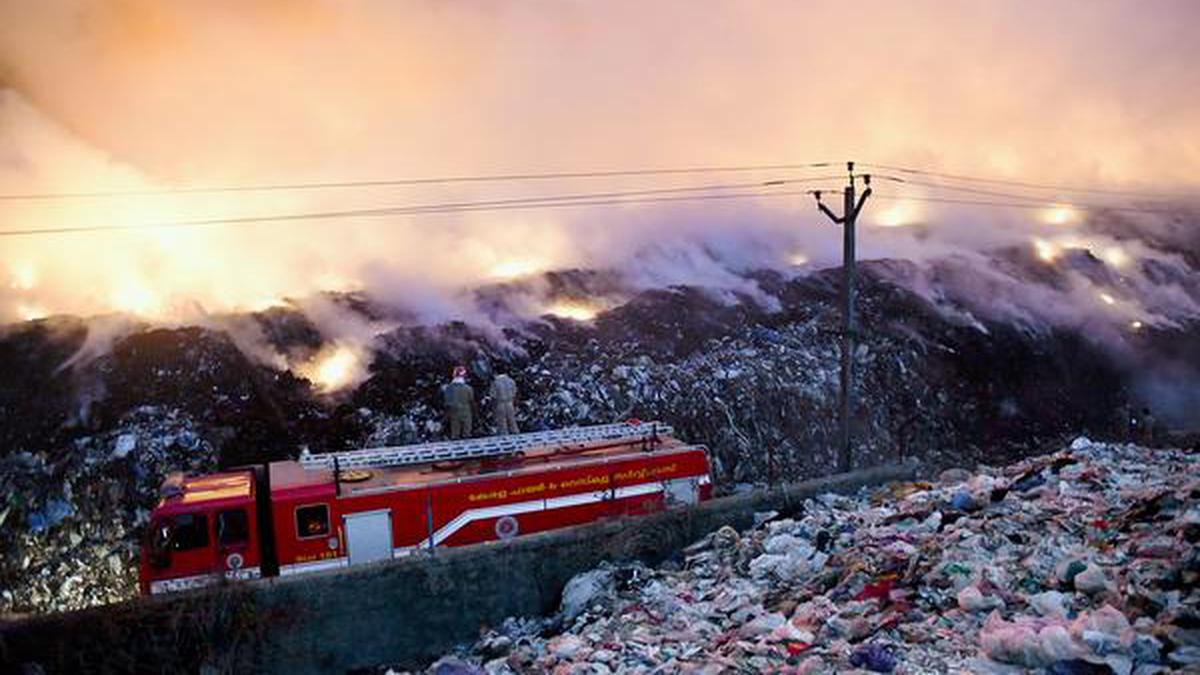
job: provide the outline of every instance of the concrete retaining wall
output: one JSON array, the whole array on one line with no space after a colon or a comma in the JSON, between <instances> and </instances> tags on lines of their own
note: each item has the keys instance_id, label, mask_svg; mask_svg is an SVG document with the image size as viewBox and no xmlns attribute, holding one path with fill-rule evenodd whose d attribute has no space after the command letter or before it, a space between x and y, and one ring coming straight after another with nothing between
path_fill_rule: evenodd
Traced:
<instances>
[{"instance_id":1,"label":"concrete retaining wall","mask_svg":"<svg viewBox=\"0 0 1200 675\"><path fill-rule=\"evenodd\" d=\"M605 522L484 545L437 551L410 558L324 573L235 584L203 592L144 599L78 612L40 617L0 627L0 662L9 667L36 661L49 672L194 672L204 663L221 672L325 673L349 671L382 663L421 664L510 616L547 614L555 610L563 587L571 577L602 562L639 559L653 565L719 526L749 527L756 511L777 510L787 513L809 496L913 477L916 467L911 465L864 470L715 500L693 507L630 520Z\"/></svg>"}]
</instances>

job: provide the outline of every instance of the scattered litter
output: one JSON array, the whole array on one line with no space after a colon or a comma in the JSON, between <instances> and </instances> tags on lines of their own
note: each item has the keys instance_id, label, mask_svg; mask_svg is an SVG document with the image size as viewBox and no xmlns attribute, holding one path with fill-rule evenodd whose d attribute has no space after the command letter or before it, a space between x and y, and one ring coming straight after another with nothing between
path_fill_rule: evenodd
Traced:
<instances>
[{"instance_id":1,"label":"scattered litter","mask_svg":"<svg viewBox=\"0 0 1200 675\"><path fill-rule=\"evenodd\" d=\"M513 638L510 625L490 632L458 656L490 673L636 673L833 672L928 673L954 672L1148 675L1190 669L1200 665L1200 565L1195 545L1200 533L1200 455L1080 440L1064 451L1002 468L981 467L976 474L945 471L936 483L896 484L846 497L827 495L805 501L797 519L769 518L744 533L725 527L684 549L684 563L659 570L611 564L575 577L567 587L561 612L536 630Z\"/></svg>"},{"instance_id":2,"label":"scattered litter","mask_svg":"<svg viewBox=\"0 0 1200 675\"><path fill-rule=\"evenodd\" d=\"M891 673L895 668L897 661L888 648L878 643L871 643L860 647L853 652L849 659L850 665L859 668L864 668L873 672Z\"/></svg>"},{"instance_id":3,"label":"scattered litter","mask_svg":"<svg viewBox=\"0 0 1200 675\"><path fill-rule=\"evenodd\" d=\"M73 515L74 511L70 503L62 499L51 499L42 509L28 513L29 530L34 533L39 533L56 526L68 517Z\"/></svg>"},{"instance_id":4,"label":"scattered litter","mask_svg":"<svg viewBox=\"0 0 1200 675\"><path fill-rule=\"evenodd\" d=\"M22 452L0 456L0 546L0 577L8 582L0 596L0 614L12 612L73 610L136 596L138 543L163 476L173 471L208 473L216 470L216 453L211 443L201 436L198 423L184 411L144 405L119 419L115 430L75 439L60 457Z\"/></svg>"},{"instance_id":5,"label":"scattered litter","mask_svg":"<svg viewBox=\"0 0 1200 675\"><path fill-rule=\"evenodd\" d=\"M136 434L128 433L117 437L112 454L113 458L123 458L136 448L137 440Z\"/></svg>"}]
</instances>

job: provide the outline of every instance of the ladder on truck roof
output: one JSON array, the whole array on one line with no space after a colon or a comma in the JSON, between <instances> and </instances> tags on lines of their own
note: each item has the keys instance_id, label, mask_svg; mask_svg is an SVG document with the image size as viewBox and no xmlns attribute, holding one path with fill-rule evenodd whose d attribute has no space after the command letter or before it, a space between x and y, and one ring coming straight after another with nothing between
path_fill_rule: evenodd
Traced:
<instances>
[{"instance_id":1,"label":"ladder on truck roof","mask_svg":"<svg viewBox=\"0 0 1200 675\"><path fill-rule=\"evenodd\" d=\"M602 441L629 442L651 440L674 434L671 426L657 422L625 422L509 435L412 445L362 449L353 451L313 454L306 449L301 452L299 462L306 469L344 469L400 466L414 464L487 458L514 454L527 450L545 447L562 447Z\"/></svg>"}]
</instances>

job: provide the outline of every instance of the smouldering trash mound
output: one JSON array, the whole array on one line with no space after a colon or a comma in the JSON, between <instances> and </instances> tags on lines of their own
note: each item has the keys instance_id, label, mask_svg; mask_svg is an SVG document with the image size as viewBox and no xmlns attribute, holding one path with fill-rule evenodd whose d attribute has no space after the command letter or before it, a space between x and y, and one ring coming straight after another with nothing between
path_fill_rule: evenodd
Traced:
<instances>
[{"instance_id":1,"label":"smouldering trash mound","mask_svg":"<svg viewBox=\"0 0 1200 675\"><path fill-rule=\"evenodd\" d=\"M686 440L709 447L717 489L818 476L833 470L837 427L839 314L836 274L819 272L802 278L757 275L757 283L779 302L773 311L749 301L730 303L700 287L646 292L585 322L548 318L495 338L465 325L400 325L376 338L366 381L331 395L306 378L249 357L232 326L257 325L281 352L319 353L326 347L312 318L295 308L229 318L225 328L134 326L98 351L88 351L105 332L96 321L60 316L0 331L0 408L0 614L58 611L117 601L134 595L133 570L146 519L166 472L215 469L294 457L302 446L316 452L416 443L445 437L441 389L453 365L465 364L476 392L483 395L496 372L508 372L517 384L516 418L521 429L531 431L630 419L660 419L673 425ZM1154 369L1147 362L1116 359L1083 335L1066 331L1031 332L1003 323L962 321L880 276L880 265L864 264L859 299L862 321L856 358L859 384L855 465L867 466L915 458L930 466L1000 464L1054 447L1070 434L1114 434L1129 421L1123 406L1139 401L1137 385ZM1200 323L1169 331L1148 328L1129 337L1140 352L1162 359L1184 391L1197 379L1175 364L1200 362ZM328 300L354 317L375 316L375 308L354 295ZM478 423L485 434L491 422L485 401Z\"/></svg>"},{"instance_id":2,"label":"smouldering trash mound","mask_svg":"<svg viewBox=\"0 0 1200 675\"><path fill-rule=\"evenodd\" d=\"M1094 442L1082 437L1062 451L1000 468L981 466L975 474L956 469L943 472L935 483L896 484L847 497L828 495L806 501L793 519L769 513L767 522L743 534L726 527L689 547L678 560L653 570L638 565L606 566L576 576L566 587L560 614L546 621L510 620L475 644L430 666L429 673L712 673L775 672L1018 673L1037 668L1050 673L1162 673L1200 668L1200 547L1200 454Z\"/></svg>"},{"instance_id":3,"label":"smouldering trash mound","mask_svg":"<svg viewBox=\"0 0 1200 675\"><path fill-rule=\"evenodd\" d=\"M295 456L301 446L317 452L429 441L444 436L440 389L453 364L465 363L477 392L484 393L495 371L508 371L517 384L517 422L524 431L636 418L670 422L687 441L708 444L719 488L817 476L832 470L838 394L838 292L827 274L791 280L765 275L759 280L780 302L776 312L748 302L729 304L698 287L646 293L587 322L549 321L527 325L496 344L462 325L396 328L378 339L367 381L331 399L316 393L308 380L251 360L227 331L191 327L134 329L83 365L71 356L84 351L95 325L72 317L27 323L0 334L0 359L13 367L0 372L0 582L0 614L84 608L133 596L138 544L159 483L169 471L205 471ZM887 464L900 456L934 466L1005 462L1054 447L1063 434L1101 434L1114 428L1121 403L1134 398L1129 374L1083 337L1068 333L1031 334L1002 323L957 323L912 293L881 280L865 265L859 304L864 313L857 357L859 386L857 465ZM285 351L320 347L317 332L301 312L280 310L238 318L260 324ZM1145 350L1184 362L1191 352L1170 347L1197 344L1195 327L1175 332L1147 330L1137 338Z\"/></svg>"}]
</instances>

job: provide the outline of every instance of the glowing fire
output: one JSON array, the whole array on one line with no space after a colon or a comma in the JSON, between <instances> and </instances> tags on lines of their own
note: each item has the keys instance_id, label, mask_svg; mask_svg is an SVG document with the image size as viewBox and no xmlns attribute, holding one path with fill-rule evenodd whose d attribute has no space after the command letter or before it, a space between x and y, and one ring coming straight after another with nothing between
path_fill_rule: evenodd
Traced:
<instances>
[{"instance_id":1,"label":"glowing fire","mask_svg":"<svg viewBox=\"0 0 1200 675\"><path fill-rule=\"evenodd\" d=\"M549 306L545 311L548 314L562 318L578 321L589 321L595 318L602 309L594 305L580 301L559 301Z\"/></svg>"},{"instance_id":2,"label":"glowing fire","mask_svg":"<svg viewBox=\"0 0 1200 675\"><path fill-rule=\"evenodd\" d=\"M1116 299L1111 295L1107 293L1099 293L1099 297L1105 304L1112 305L1116 305Z\"/></svg>"},{"instance_id":3,"label":"glowing fire","mask_svg":"<svg viewBox=\"0 0 1200 675\"><path fill-rule=\"evenodd\" d=\"M527 276L539 272L543 267L532 260L524 259L509 259L501 262L491 267L488 273L493 278L504 280Z\"/></svg>"},{"instance_id":4,"label":"glowing fire","mask_svg":"<svg viewBox=\"0 0 1200 675\"><path fill-rule=\"evenodd\" d=\"M17 314L20 319L24 321L33 321L48 316L48 312L42 308L35 305L17 304Z\"/></svg>"},{"instance_id":5,"label":"glowing fire","mask_svg":"<svg viewBox=\"0 0 1200 675\"><path fill-rule=\"evenodd\" d=\"M303 297L363 280L376 299L438 322L452 315L476 316L471 284L556 269L620 268L636 277L708 284L708 264L693 268L690 256L712 246L722 261L787 263L790 248L758 254L757 241L775 241L795 201L704 201L731 206L698 219L701 202L615 200L609 205L527 208L527 197L663 188L691 190L700 185L800 176L792 171L685 176L637 176L293 190L241 190L255 185L356 182L380 178L427 178L552 170L632 169L758 161L780 152L776 120L835 120L836 124L790 124L788 142L801 159L849 159L837 147L854 138L851 155L918 169L1030 181L1032 185L1093 183L1097 188L1179 183L1186 193L1197 181L1194 138L1200 137L1193 87L1165 87L1148 97L1140 73L1191 73L1187 49L1139 49L1140 42L1109 39L1133 15L1149 36L1172 36L1184 12L1139 12L1135 2L1089 5L1087 31L1026 30L1029 10L1007 2L984 22L969 3L878 3L867 39L843 56L846 69L891 59L898 69L920 62L922 76L878 78L873 96L888 105L888 115L838 114L860 86L826 65L842 57L824 42L794 39L794 21L836 24L855 18L854 3L725 3L695 30L681 31L657 68L630 67L678 13L662 3L550 3L532 20L463 3L426 3L398 10L390 3L263 3L249 19L232 18L221 3L90 2L82 12L16 2L2 4L6 83L0 121L5 157L0 172L5 194L123 192L104 198L9 201L0 209L0 229L118 227L453 203L499 202L495 208L372 218L331 218L7 238L0 250L0 286L37 284L38 293L5 299L0 323L22 302L58 314L128 310L159 313L192 303L211 313L262 305L266 297ZM894 236L952 209L972 212L972 227L933 231L929 247L896 236L864 254L929 257L960 248L1027 246L1028 226L1061 233L1083 223L1101 198L1014 187L994 190L1039 196L1016 229L984 205L929 206L920 199L921 172L903 186L882 184L891 170L877 169L877 195L862 215ZM1010 87L1043 64L1053 64L1054 111L1070 122L1053 128L1006 114L1046 104L1044 72L1033 86ZM636 29L620 40L570 38L633 20ZM637 129L610 108L636 91ZM234 186L236 191L145 193L148 189ZM37 276L8 275L3 263L29 260ZM808 87L777 86L802 63ZM671 269L637 269L663 251ZM707 131L735 119L736 140ZM511 29L520 39L481 42L480 37ZM743 65L712 56L714 39ZM1097 54L1130 67L1097 68ZM1038 257L1054 263L1059 249L1047 246ZM123 286L125 269L139 277L134 289ZM737 278L713 268L713 283ZM814 237L836 237L826 222ZM805 218L819 218L805 196ZM1121 254L1096 253L1113 266ZM557 83L551 106L544 83ZM882 203L888 191L908 198ZM1067 3L1043 3L1054 13Z\"/></svg>"},{"instance_id":6,"label":"glowing fire","mask_svg":"<svg viewBox=\"0 0 1200 675\"><path fill-rule=\"evenodd\" d=\"M11 278L10 287L17 290L32 290L36 284L36 274L33 265L29 263L21 263L12 266L10 270L11 274Z\"/></svg>"},{"instance_id":7,"label":"glowing fire","mask_svg":"<svg viewBox=\"0 0 1200 675\"><path fill-rule=\"evenodd\" d=\"M11 289L20 292L34 291L37 279L34 266L29 263L17 263L9 266L11 278L9 285ZM16 317L23 321L31 321L43 318L49 315L48 311L42 306L27 301L17 303L15 307Z\"/></svg>"},{"instance_id":8,"label":"glowing fire","mask_svg":"<svg viewBox=\"0 0 1200 675\"><path fill-rule=\"evenodd\" d=\"M1103 248L1099 253L1099 257L1106 262L1114 267L1121 268L1126 266L1130 261L1130 257L1121 247L1113 245Z\"/></svg>"},{"instance_id":9,"label":"glowing fire","mask_svg":"<svg viewBox=\"0 0 1200 675\"><path fill-rule=\"evenodd\" d=\"M365 371L365 365L357 352L348 346L336 345L321 350L311 361L296 368L297 372L314 383L319 391L326 393L335 392L355 383Z\"/></svg>"},{"instance_id":10,"label":"glowing fire","mask_svg":"<svg viewBox=\"0 0 1200 675\"><path fill-rule=\"evenodd\" d=\"M875 220L876 224L882 227L900 227L911 224L919 219L920 215L919 207L915 202L909 201L900 201L889 208L881 212Z\"/></svg>"},{"instance_id":11,"label":"glowing fire","mask_svg":"<svg viewBox=\"0 0 1200 675\"><path fill-rule=\"evenodd\" d=\"M1043 212L1042 217L1043 222L1054 225L1065 225L1076 221L1078 217L1078 211L1069 205L1056 205L1055 206Z\"/></svg>"},{"instance_id":12,"label":"glowing fire","mask_svg":"<svg viewBox=\"0 0 1200 675\"><path fill-rule=\"evenodd\" d=\"M111 301L114 307L125 312L142 316L154 316L161 308L161 301L147 286L139 282L131 280L122 285L112 294Z\"/></svg>"},{"instance_id":13,"label":"glowing fire","mask_svg":"<svg viewBox=\"0 0 1200 675\"><path fill-rule=\"evenodd\" d=\"M1131 255L1118 244L1110 244L1073 235L1063 235L1047 239L1034 236L1031 241L1037 256L1044 262L1053 263L1061 256L1064 250L1071 249L1079 249L1086 250L1105 262L1115 268L1125 268L1132 260Z\"/></svg>"},{"instance_id":14,"label":"glowing fire","mask_svg":"<svg viewBox=\"0 0 1200 675\"><path fill-rule=\"evenodd\" d=\"M1043 262L1052 263L1056 260L1060 253L1060 248L1052 242L1041 238L1034 238L1032 241L1036 254Z\"/></svg>"},{"instance_id":15,"label":"glowing fire","mask_svg":"<svg viewBox=\"0 0 1200 675\"><path fill-rule=\"evenodd\" d=\"M804 266L810 262L810 258L805 254L801 252L798 252L790 256L790 263L794 266Z\"/></svg>"},{"instance_id":16,"label":"glowing fire","mask_svg":"<svg viewBox=\"0 0 1200 675\"><path fill-rule=\"evenodd\" d=\"M1135 320L1130 323L1130 328L1135 331L1141 330L1144 326L1143 322L1139 320Z\"/></svg>"},{"instance_id":17,"label":"glowing fire","mask_svg":"<svg viewBox=\"0 0 1200 675\"><path fill-rule=\"evenodd\" d=\"M282 308L290 306L288 301L282 298L273 297L269 297L252 301L246 305L246 309L252 312L262 312L274 308Z\"/></svg>"}]
</instances>

